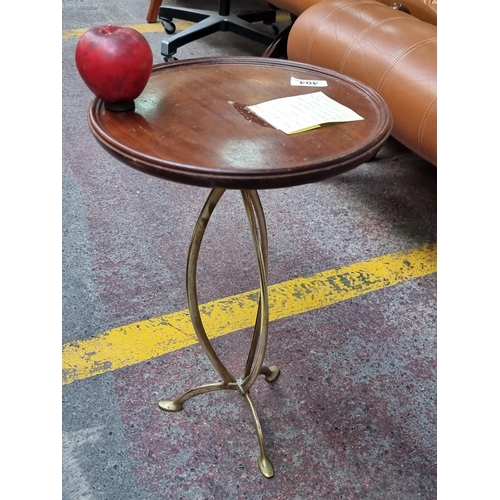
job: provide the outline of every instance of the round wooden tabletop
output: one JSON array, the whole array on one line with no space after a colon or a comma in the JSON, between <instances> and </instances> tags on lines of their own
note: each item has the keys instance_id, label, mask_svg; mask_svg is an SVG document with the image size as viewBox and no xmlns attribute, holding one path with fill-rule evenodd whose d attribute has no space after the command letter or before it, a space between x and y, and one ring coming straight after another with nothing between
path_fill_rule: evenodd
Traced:
<instances>
[{"instance_id":1,"label":"round wooden tabletop","mask_svg":"<svg viewBox=\"0 0 500 500\"><path fill-rule=\"evenodd\" d=\"M135 109L123 112L108 111L102 100L95 98L89 110L89 127L99 143L116 158L133 168L173 181L200 186L239 189L262 189L286 187L322 180L354 168L372 158L391 134L392 119L387 106L377 93L362 83L330 70L287 60L250 57L223 57L194 59L161 64L154 67L147 87L135 101ZM246 109L247 106L278 98L310 93L318 90L364 117L361 121L327 124L315 129L290 135L274 128ZM327 80L328 86L320 89L290 86L291 76L301 79Z\"/></svg>"}]
</instances>

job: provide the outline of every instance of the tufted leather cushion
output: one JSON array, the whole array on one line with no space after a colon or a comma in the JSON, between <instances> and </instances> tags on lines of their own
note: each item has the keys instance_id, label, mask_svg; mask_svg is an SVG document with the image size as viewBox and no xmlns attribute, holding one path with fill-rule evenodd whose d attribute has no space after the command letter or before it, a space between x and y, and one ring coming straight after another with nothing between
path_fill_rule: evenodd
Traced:
<instances>
[{"instance_id":1,"label":"tufted leather cushion","mask_svg":"<svg viewBox=\"0 0 500 500\"><path fill-rule=\"evenodd\" d=\"M290 32L287 50L289 59L300 61L333 69L363 82L377 91L388 104L394 118L393 136L407 147L433 164L437 164L437 26L421 21L410 15L390 8L376 0L324 0L314 5L298 17Z\"/></svg>"}]
</instances>

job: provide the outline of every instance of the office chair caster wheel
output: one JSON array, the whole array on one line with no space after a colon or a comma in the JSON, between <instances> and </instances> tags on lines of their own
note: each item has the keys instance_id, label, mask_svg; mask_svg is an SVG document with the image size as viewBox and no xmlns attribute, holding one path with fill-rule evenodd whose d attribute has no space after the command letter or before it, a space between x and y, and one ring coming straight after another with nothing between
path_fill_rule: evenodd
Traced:
<instances>
[{"instance_id":1,"label":"office chair caster wheel","mask_svg":"<svg viewBox=\"0 0 500 500\"><path fill-rule=\"evenodd\" d=\"M161 21L165 31L166 31L167 34L171 34L175 33L176 29L176 27L174 23L170 20L165 20L165 19Z\"/></svg>"},{"instance_id":2,"label":"office chair caster wheel","mask_svg":"<svg viewBox=\"0 0 500 500\"><path fill-rule=\"evenodd\" d=\"M278 35L279 33L279 28L275 25L277 24L270 24L267 26L270 26L274 34L274 35Z\"/></svg>"}]
</instances>

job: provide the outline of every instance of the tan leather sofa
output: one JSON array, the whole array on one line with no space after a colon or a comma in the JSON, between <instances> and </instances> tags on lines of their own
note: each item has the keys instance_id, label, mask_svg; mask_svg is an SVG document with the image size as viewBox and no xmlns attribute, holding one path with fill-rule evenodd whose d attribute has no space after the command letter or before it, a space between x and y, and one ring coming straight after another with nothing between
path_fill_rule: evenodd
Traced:
<instances>
[{"instance_id":1,"label":"tan leather sofa","mask_svg":"<svg viewBox=\"0 0 500 500\"><path fill-rule=\"evenodd\" d=\"M363 82L377 91L388 104L394 118L393 137L432 164L437 166L437 0L402 0L399 4L400 11L388 6L395 3L389 0L274 0L272 4L297 16L288 34L287 53L288 59L299 61L333 69Z\"/></svg>"}]
</instances>

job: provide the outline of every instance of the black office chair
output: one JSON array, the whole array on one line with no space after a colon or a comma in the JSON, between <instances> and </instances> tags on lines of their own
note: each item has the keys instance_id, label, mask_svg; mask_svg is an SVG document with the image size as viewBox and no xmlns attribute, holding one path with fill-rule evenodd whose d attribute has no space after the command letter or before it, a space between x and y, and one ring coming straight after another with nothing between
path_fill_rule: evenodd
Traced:
<instances>
[{"instance_id":1,"label":"black office chair","mask_svg":"<svg viewBox=\"0 0 500 500\"><path fill-rule=\"evenodd\" d=\"M270 8L265 10L230 14L230 0L219 0L218 12L213 11L167 6L159 6L159 19L168 35L175 33L176 27L172 19L179 19L197 23L192 26L163 41L161 45L161 52L166 62L175 59L174 55L179 47L196 40L219 31L229 31L261 43L268 45L274 41L275 37L267 34L253 26L252 23L261 22L272 27L274 35L278 35L278 29L276 25L276 11Z\"/></svg>"}]
</instances>

